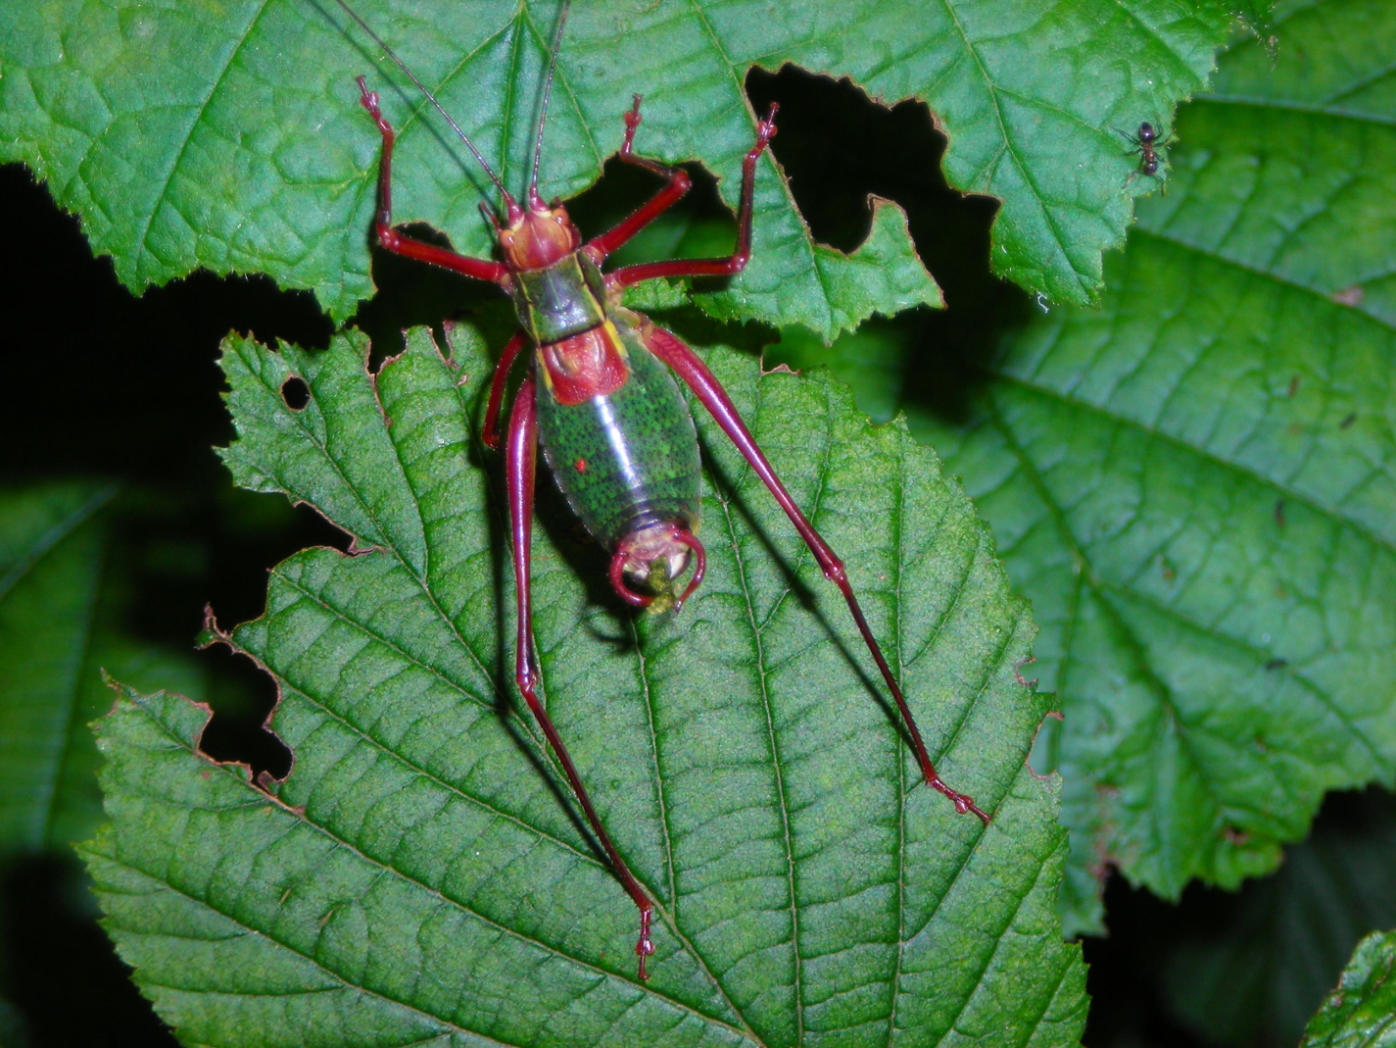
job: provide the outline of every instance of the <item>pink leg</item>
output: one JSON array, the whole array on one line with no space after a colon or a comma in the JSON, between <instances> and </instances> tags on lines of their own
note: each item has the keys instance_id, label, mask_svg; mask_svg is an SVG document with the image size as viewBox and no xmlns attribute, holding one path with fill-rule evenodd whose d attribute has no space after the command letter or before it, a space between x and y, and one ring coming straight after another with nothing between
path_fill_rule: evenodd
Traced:
<instances>
[{"instance_id":1,"label":"pink leg","mask_svg":"<svg viewBox=\"0 0 1396 1048\"><path fill-rule=\"evenodd\" d=\"M910 710L883 654L868 625L847 577L845 567L795 504L742 420L723 387L691 349L669 332L651 325L642 336L647 347L678 374L710 412L784 510L819 563L826 577L840 589L861 634L899 708L927 783L952 800L959 813L971 812L987 824L990 817L975 804L971 796L952 790L936 773Z\"/></svg>"},{"instance_id":2,"label":"pink leg","mask_svg":"<svg viewBox=\"0 0 1396 1048\"><path fill-rule=\"evenodd\" d=\"M587 242L585 248L598 263L630 239L686 194L691 185L691 180L685 170L633 154L633 138L641 121L640 112L641 95L635 95L632 109L625 114L626 132L618 158L623 162L643 168L667 180L667 184L650 200L613 228Z\"/></svg>"},{"instance_id":3,"label":"pink leg","mask_svg":"<svg viewBox=\"0 0 1396 1048\"><path fill-rule=\"evenodd\" d=\"M537 696L538 671L534 663L530 596L531 534L537 443L534 378L531 374L522 382L515 400L508 429L506 452L506 480L511 526L517 605L516 678L518 686L560 763L592 829L612 865L612 869L640 911L640 932L636 947L639 979L646 980L646 958L655 951L649 932L653 904L630 871L603 826L567 750Z\"/></svg>"},{"instance_id":4,"label":"pink leg","mask_svg":"<svg viewBox=\"0 0 1396 1048\"><path fill-rule=\"evenodd\" d=\"M391 161L395 140L394 131L382 114L377 93L368 91L364 77L357 77L361 92L361 103L374 118L382 137L379 179L379 210L375 220L376 236L385 250L404 257L432 264L469 277L500 284L508 279L508 270L503 264L489 260L472 258L398 233L391 224Z\"/></svg>"},{"instance_id":5,"label":"pink leg","mask_svg":"<svg viewBox=\"0 0 1396 1048\"><path fill-rule=\"evenodd\" d=\"M607 275L607 287L625 287L647 280L673 276L732 275L743 270L750 256L750 232L755 170L756 163L776 130L774 119L779 107L773 103L766 118L759 124L757 142L744 158L742 187L738 219L738 242L733 254L725 258L668 260L623 267ZM690 181L685 172L652 159L635 156L631 150L634 133L640 121L639 111L640 97L636 96L634 107L626 116L627 130L621 153L621 160L644 168L669 179L669 184L650 201L613 229L588 243L587 248L599 250L602 257L616 249L680 198L689 189Z\"/></svg>"},{"instance_id":6,"label":"pink leg","mask_svg":"<svg viewBox=\"0 0 1396 1048\"><path fill-rule=\"evenodd\" d=\"M482 439L489 448L497 451L499 447L498 423L509 372L519 352L529 342L525 332L519 331L507 343L495 370L482 429Z\"/></svg>"}]
</instances>

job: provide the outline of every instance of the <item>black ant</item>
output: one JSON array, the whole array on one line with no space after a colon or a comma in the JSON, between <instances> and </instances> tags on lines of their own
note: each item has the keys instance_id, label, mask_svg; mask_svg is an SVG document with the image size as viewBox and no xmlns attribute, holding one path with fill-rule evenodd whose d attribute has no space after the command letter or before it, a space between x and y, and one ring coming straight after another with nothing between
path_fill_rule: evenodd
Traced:
<instances>
[{"instance_id":1,"label":"black ant","mask_svg":"<svg viewBox=\"0 0 1396 1048\"><path fill-rule=\"evenodd\" d=\"M1172 139L1170 135L1161 135L1149 122L1142 122L1134 136L1118 130L1116 131L1136 148L1129 151L1139 155L1141 159L1136 174L1156 177L1163 159L1162 147Z\"/></svg>"}]
</instances>

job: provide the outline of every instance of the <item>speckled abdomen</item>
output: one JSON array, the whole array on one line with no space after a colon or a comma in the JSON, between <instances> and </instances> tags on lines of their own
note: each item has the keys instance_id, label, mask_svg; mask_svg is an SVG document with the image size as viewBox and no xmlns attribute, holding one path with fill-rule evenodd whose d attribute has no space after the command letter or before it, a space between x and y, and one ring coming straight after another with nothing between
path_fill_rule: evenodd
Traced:
<instances>
[{"instance_id":1,"label":"speckled abdomen","mask_svg":"<svg viewBox=\"0 0 1396 1048\"><path fill-rule=\"evenodd\" d=\"M628 373L624 382L611 392L571 404L560 402L547 378L548 369L541 359L536 393L539 441L549 466L567 500L592 535L609 550L641 524L678 519L695 531L699 518L700 462L695 427L687 405L671 372L645 348L621 310L613 319Z\"/></svg>"}]
</instances>

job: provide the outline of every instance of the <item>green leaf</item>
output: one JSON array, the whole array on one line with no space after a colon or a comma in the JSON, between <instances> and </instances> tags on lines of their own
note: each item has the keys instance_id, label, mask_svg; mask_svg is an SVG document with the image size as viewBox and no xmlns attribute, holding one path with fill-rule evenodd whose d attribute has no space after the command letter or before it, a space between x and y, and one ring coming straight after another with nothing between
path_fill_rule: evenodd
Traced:
<instances>
[{"instance_id":1,"label":"green leaf","mask_svg":"<svg viewBox=\"0 0 1396 1048\"><path fill-rule=\"evenodd\" d=\"M87 724L110 707L114 696L100 678L103 667L131 679L191 686L202 679L186 653L174 652L132 635L122 622L130 612L129 565L110 551L113 520L124 508L117 483L92 481L54 481L0 491L0 681L5 682L0 707L0 856L60 850L91 833L101 818L100 800L94 775L98 759Z\"/></svg>"},{"instance_id":2,"label":"green leaf","mask_svg":"<svg viewBox=\"0 0 1396 1048\"><path fill-rule=\"evenodd\" d=\"M98 819L98 798L91 777L97 761L85 726L110 700L98 684L89 648L102 575L103 533L97 517L116 492L113 485L71 483L8 491L0 501L0 679L4 679L6 699L0 703L0 852L34 852L64 844L90 833Z\"/></svg>"},{"instance_id":3,"label":"green leaf","mask_svg":"<svg viewBox=\"0 0 1396 1048\"><path fill-rule=\"evenodd\" d=\"M966 360L952 348L928 360L922 331L901 350L925 376L968 366L977 387L963 381L952 391L908 388L913 431L935 445L990 519L1016 585L1031 598L1043 632L1033 673L1063 700L1063 817L1073 833L1069 929L1100 928L1099 889L1110 869L1171 899L1194 877L1226 887L1276 866L1282 844L1302 838L1325 791L1396 779L1396 438L1396 285L1390 245L1396 240L1396 143L1385 57L1396 47L1396 11L1376 0L1289 7L1274 20L1278 58L1258 41L1241 43L1222 62L1214 92L1181 112L1167 158L1170 193L1148 203L1127 251L1107 266L1108 290L1099 312L1053 311L1004 333L988 361ZM970 388L951 414L913 409L912 398L952 400Z\"/></svg>"},{"instance_id":4,"label":"green leaf","mask_svg":"<svg viewBox=\"0 0 1396 1048\"><path fill-rule=\"evenodd\" d=\"M1396 1010L1396 932L1371 934L1359 944L1339 984L1306 1029L1300 1048L1385 1048L1393 1043L1393 1018Z\"/></svg>"},{"instance_id":5,"label":"green leaf","mask_svg":"<svg viewBox=\"0 0 1396 1048\"><path fill-rule=\"evenodd\" d=\"M90 722L111 709L116 699L105 672L147 687L169 686L212 697L223 719L213 744L226 749L234 716L249 712L252 696L235 675L210 669L211 660L190 650L188 622L197 622L199 598L178 599L206 562L188 523L208 519L187 473L161 489L110 480L48 480L0 488L0 930L0 1043L10 1048L119 1042L154 1046L174 1043L138 992L97 923L100 911L73 844L90 836L104 819L96 773L100 761ZM35 397L48 410L61 401L70 441L113 440L97 456L109 462L121 455L103 412L69 411L73 403L87 403L71 366L52 396ZM26 472L54 454L30 418L23 427ZM243 517L239 503L285 513L269 500L233 493L225 484L221 508L236 522ZM127 403L122 441L161 413L143 414ZM176 641L167 640L167 621L174 620ZM239 530L225 518L223 535ZM36 389L21 380L15 389Z\"/></svg>"},{"instance_id":6,"label":"green leaf","mask_svg":"<svg viewBox=\"0 0 1396 1048\"><path fill-rule=\"evenodd\" d=\"M224 361L239 439L223 454L239 483L311 501L352 537L355 554L305 549L273 570L265 616L220 636L274 674L282 695L271 726L294 752L292 775L262 792L241 767L215 764L197 749L206 714L180 697L127 695L100 730L110 825L87 849L112 936L155 1006L187 1043L280 1045L362 1041L547 1044L798 1044L819 1036L849 1045L958 1043L986 1038L1045 1045L1077 1043L1085 1013L1078 948L1061 943L1055 901L1064 841L1052 818L1052 788L1023 763L1045 703L1014 680L1032 631L965 499L899 425L872 430L829 383L760 372L726 349L705 354L811 519L843 556L947 781L971 792L995 817L987 828L923 785L842 604L765 490L711 423L699 421L711 467L704 508L709 575L679 616L634 616L606 594L603 555L578 539L545 490L532 583L546 704L618 846L657 904L651 982L635 981L636 911L588 838L558 767L512 685L511 593L496 470L478 468L470 413L491 370L478 345L464 338L448 363L420 331L401 354L370 375L362 340L337 340L321 354L228 340ZM298 410L281 393L293 377L310 393Z\"/></svg>"},{"instance_id":7,"label":"green leaf","mask_svg":"<svg viewBox=\"0 0 1396 1048\"><path fill-rule=\"evenodd\" d=\"M217 273L270 273L283 288L309 288L339 321L371 293L367 239L374 207L377 134L359 104L354 75L368 75L400 133L394 217L446 229L460 250L482 255L491 245L475 208L494 192L418 94L333 4L278 0L168 5L88 0L0 5L0 157L29 163L63 207L78 214L96 253L111 255L121 280L136 291L205 268ZM991 254L996 271L1053 300L1086 302L1099 291L1101 251L1121 241L1135 195L1150 190L1116 131L1166 119L1179 98L1201 87L1230 18L1222 4L1180 14L1176 5L1147 0L1130 12L1103 0L1060 7L1047 19L1024 5L877 5L851 0L777 14L724 4L681 5L632 2L577 5L566 30L544 152L545 193L567 196L591 184L619 145L631 94L646 96L641 151L670 160L701 159L733 206L742 156L753 142L755 120L742 89L747 69L789 63L854 80L877 99L924 98L950 140L944 168L953 186L1004 200ZM542 67L557 9L551 2L534 10L510 0L464 4L363 0L360 11L437 94L516 193L525 176ZM703 298L716 313L805 325L826 337L869 316L938 301L937 289L898 227L878 226L887 239L847 257L814 243L769 158L758 166L752 264L727 290ZM874 291L850 278L875 264L887 272Z\"/></svg>"}]
</instances>

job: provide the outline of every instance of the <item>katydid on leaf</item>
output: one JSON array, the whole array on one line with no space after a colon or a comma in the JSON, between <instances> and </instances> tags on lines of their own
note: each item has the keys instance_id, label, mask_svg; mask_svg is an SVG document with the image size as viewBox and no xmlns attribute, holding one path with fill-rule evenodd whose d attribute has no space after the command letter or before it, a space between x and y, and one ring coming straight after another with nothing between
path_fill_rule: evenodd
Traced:
<instances>
[{"instance_id":1,"label":"katydid on leaf","mask_svg":"<svg viewBox=\"0 0 1396 1048\"><path fill-rule=\"evenodd\" d=\"M603 274L602 262L685 195L691 182L685 170L634 153L633 143L641 121L639 95L625 115L619 159L665 181L649 200L611 229L585 241L560 202L545 203L537 188L542 136L568 5L560 13L543 88L530 181L522 205L512 196L469 138L409 68L344 0L336 1L442 114L498 191L502 209L480 204L496 238L499 260L470 257L398 232L391 221L391 174L394 134L376 93L359 77L362 104L377 124L382 141L374 235L385 251L499 286L513 301L521 328L506 344L494 373L483 424L483 440L494 450L501 446L500 423L511 370L526 349L531 359L513 399L503 439L517 606L516 681L612 869L640 912L638 975L646 979L646 958L652 954L652 900L615 846L538 694L539 674L531 625L530 558L536 461L539 446L560 489L589 532L610 554L609 581L621 599L632 606L679 610L703 579L707 559L698 537L701 474L696 429L674 374L709 412L780 505L830 581L837 586L898 708L925 781L952 801L957 811L990 820L969 795L952 789L936 773L909 707L852 589L843 564L796 505L716 378L691 348L649 319L619 305L625 287L666 277L733 276L749 262L755 168L775 132L776 104L756 126L756 141L743 160L736 249L727 257L634 263Z\"/></svg>"}]
</instances>

